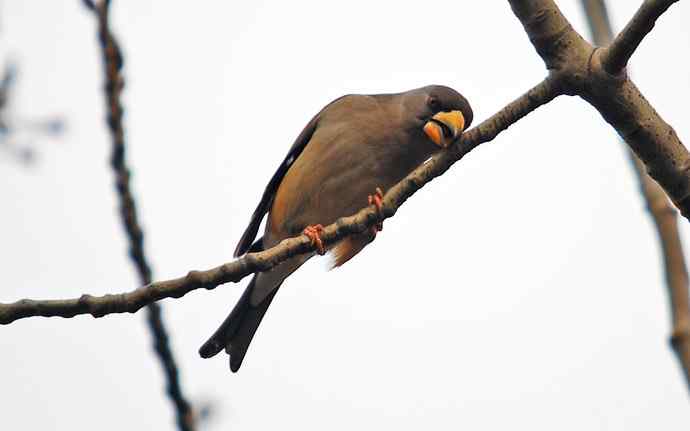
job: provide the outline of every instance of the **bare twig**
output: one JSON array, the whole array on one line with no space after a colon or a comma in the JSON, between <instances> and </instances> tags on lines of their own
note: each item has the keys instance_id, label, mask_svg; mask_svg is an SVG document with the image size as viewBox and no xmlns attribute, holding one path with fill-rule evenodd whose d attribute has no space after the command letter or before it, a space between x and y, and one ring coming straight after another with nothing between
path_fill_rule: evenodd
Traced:
<instances>
[{"instance_id":1,"label":"bare twig","mask_svg":"<svg viewBox=\"0 0 690 431\"><path fill-rule=\"evenodd\" d=\"M688 291L688 274L677 222L677 212L660 186L645 173L643 163L629 150L628 152L640 184L640 189L647 205L648 210L655 224L658 234L665 266L666 283L671 304L672 328L671 342L677 356L684 371L687 382L690 386L690 317L688 313L690 309L686 306L690 301ZM613 38L613 33L606 7L605 0L582 0L594 42L598 45L608 45Z\"/></svg>"},{"instance_id":2,"label":"bare twig","mask_svg":"<svg viewBox=\"0 0 690 431\"><path fill-rule=\"evenodd\" d=\"M156 282L127 293L97 297L85 295L78 299L62 300L23 300L10 304L0 304L0 324L8 324L18 319L35 316L52 316L71 317L82 314L90 314L94 317L101 317L113 313L135 312L150 303L166 298L178 298L193 290L202 288L211 289L228 282L236 282L253 273L266 271L293 256L313 252L315 248L307 236L303 235L285 240L273 248L260 252L248 254L236 260L206 271L192 271L187 276L167 281ZM424 185L445 172L453 164L479 145L492 140L500 133L526 115L561 94L558 82L552 78L547 78L476 127L463 134L459 141L447 150L439 153L428 162L418 167L403 180L387 191L383 200L382 215L384 219L392 217L403 203ZM325 228L321 235L324 245L332 244L348 235L362 232L380 221L378 210L373 207L366 207L353 216L342 218Z\"/></svg>"},{"instance_id":3,"label":"bare twig","mask_svg":"<svg viewBox=\"0 0 690 431\"><path fill-rule=\"evenodd\" d=\"M139 223L136 206L130 187L130 173L125 160L125 149L123 121L123 110L120 97L124 82L121 72L123 61L122 53L116 40L109 29L109 0L102 1L98 4L85 0L85 5L97 14L99 25L99 38L102 51L106 77L105 88L108 119L112 140L111 166L113 170L120 207L121 219L129 241L129 254L140 278L141 284L149 284L152 280L152 273L144 251L143 232ZM160 304L152 303L147 306L147 321L154 340L154 348L163 367L166 378L167 393L175 407L179 430L190 431L194 429L192 409L183 394L180 386L178 369L169 345L169 340L162 316Z\"/></svg>"},{"instance_id":4,"label":"bare twig","mask_svg":"<svg viewBox=\"0 0 690 431\"><path fill-rule=\"evenodd\" d=\"M64 121L58 117L41 119L29 118L18 118L10 114L10 100L18 74L16 64L7 61L0 79L0 149L27 165L35 161L38 154L32 147L33 136L28 139L17 138L18 135L28 133L32 135L57 136L61 134L65 127Z\"/></svg>"},{"instance_id":5,"label":"bare twig","mask_svg":"<svg viewBox=\"0 0 690 431\"><path fill-rule=\"evenodd\" d=\"M644 38L653 28L657 19L674 3L679 0L645 0L634 16L604 51L602 54L602 63L604 70L613 75L620 73L626 66L628 61Z\"/></svg>"}]
</instances>

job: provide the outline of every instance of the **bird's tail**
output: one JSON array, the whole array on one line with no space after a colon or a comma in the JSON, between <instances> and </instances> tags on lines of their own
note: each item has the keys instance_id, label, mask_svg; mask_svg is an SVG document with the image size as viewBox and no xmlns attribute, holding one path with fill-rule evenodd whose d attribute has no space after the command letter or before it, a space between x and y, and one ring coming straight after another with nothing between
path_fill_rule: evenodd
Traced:
<instances>
[{"instance_id":1,"label":"bird's tail","mask_svg":"<svg viewBox=\"0 0 690 431\"><path fill-rule=\"evenodd\" d=\"M204 358L209 358L215 355L225 348L230 357L230 370L235 373L240 367L252 339L260 323L279 287L274 288L261 302L255 305L251 303L252 292L255 288L258 275L254 276L241 297L229 315L212 336L199 348L199 354Z\"/></svg>"}]
</instances>

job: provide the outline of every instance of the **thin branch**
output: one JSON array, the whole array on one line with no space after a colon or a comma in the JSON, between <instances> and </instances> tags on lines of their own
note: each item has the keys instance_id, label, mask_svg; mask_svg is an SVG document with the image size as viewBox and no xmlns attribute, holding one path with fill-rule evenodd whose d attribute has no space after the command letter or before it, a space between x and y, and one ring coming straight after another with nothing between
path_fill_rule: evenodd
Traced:
<instances>
[{"instance_id":1,"label":"thin branch","mask_svg":"<svg viewBox=\"0 0 690 431\"><path fill-rule=\"evenodd\" d=\"M612 25L611 25L607 9L605 0L581 0L581 3L585 11L586 18L587 18L592 39L596 46L605 46L610 44L613 37Z\"/></svg>"},{"instance_id":2,"label":"thin branch","mask_svg":"<svg viewBox=\"0 0 690 431\"><path fill-rule=\"evenodd\" d=\"M9 107L18 74L18 67L13 61L7 61L0 77L0 150L26 165L34 163L37 159L39 154L33 147L33 141L40 136L50 136L57 137L62 133L65 127L64 121L58 117L41 119L37 118L19 118L9 113Z\"/></svg>"},{"instance_id":3,"label":"thin branch","mask_svg":"<svg viewBox=\"0 0 690 431\"><path fill-rule=\"evenodd\" d=\"M645 0L634 16L625 27L615 38L602 54L602 64L604 68L609 74L616 75L626 67L627 63L641 42L653 28L657 19L674 3L679 0Z\"/></svg>"},{"instance_id":4,"label":"thin branch","mask_svg":"<svg viewBox=\"0 0 690 431\"><path fill-rule=\"evenodd\" d=\"M661 247L664 263L666 282L671 307L672 327L671 343L683 369L688 385L690 384L690 309L686 304L690 303L688 288L688 274L677 222L677 212L660 186L646 174L643 163L632 151L627 150L640 184L640 189L647 205L648 210L656 227ZM613 34L606 8L605 0L582 0L594 42L598 45L608 45L613 38Z\"/></svg>"},{"instance_id":5,"label":"thin branch","mask_svg":"<svg viewBox=\"0 0 690 431\"><path fill-rule=\"evenodd\" d=\"M49 316L71 317L82 314L91 314L94 318L114 313L134 313L144 306L165 298L178 298L195 289L211 289L229 282L236 282L253 273L267 271L292 256L314 252L315 248L306 235L296 237L287 239L272 248L261 252L251 253L226 264L204 271L192 271L182 278L153 283L126 293L97 297L85 295L78 299L58 300L23 300L10 304L0 304L0 324L8 324L19 319L35 316ZM549 77L537 85L476 127L464 133L458 142L445 151L439 153L429 161L421 165L386 193L383 200L382 219L392 217L404 202L427 183L447 171L449 167L479 145L492 140L500 133L523 117L561 94L561 87L556 79ZM380 221L379 214L374 207L366 207L350 217L345 217L326 227L321 235L324 245L333 244L348 235L362 232Z\"/></svg>"},{"instance_id":6,"label":"thin branch","mask_svg":"<svg viewBox=\"0 0 690 431\"><path fill-rule=\"evenodd\" d=\"M125 148L123 119L123 110L120 97L124 82L121 72L123 61L122 53L116 40L109 29L109 0L102 1L98 4L85 0L84 4L98 16L99 36L106 76L106 83L105 87L108 122L112 140L111 166L115 177L116 189L119 202L121 219L129 241L129 254L139 276L141 284L149 284L152 280L152 272L144 251L143 234L138 218L136 204L130 188L130 172L125 160ZM166 392L174 405L179 429L183 431L190 431L194 429L192 409L183 394L180 386L178 369L169 345L169 340L163 320L161 306L152 302L147 308L147 323L153 338L155 351L163 368L166 379Z\"/></svg>"}]
</instances>

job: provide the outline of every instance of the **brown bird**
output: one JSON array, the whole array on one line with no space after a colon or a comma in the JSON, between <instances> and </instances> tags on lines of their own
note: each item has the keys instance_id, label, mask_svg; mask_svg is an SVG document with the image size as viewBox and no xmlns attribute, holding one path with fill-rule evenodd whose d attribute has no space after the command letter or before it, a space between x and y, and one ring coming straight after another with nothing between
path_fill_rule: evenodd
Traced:
<instances>
[{"instance_id":1,"label":"brown bird","mask_svg":"<svg viewBox=\"0 0 690 431\"><path fill-rule=\"evenodd\" d=\"M319 235L322 225L329 225L341 217L352 215L368 203L381 207L382 189L389 189L437 151L450 145L471 122L473 115L470 105L462 95L449 87L433 85L397 94L365 95L347 95L333 101L320 111L306 126L271 179L235 251L235 256L271 248L284 239L304 233L309 236L320 254L326 253ZM283 281L315 253L291 258L269 271L255 275L230 314L218 329L198 351L203 358L213 357L224 348L230 356L230 367L233 372L238 370L260 322ZM334 259L334 267L340 266L358 253L374 239L379 228L346 238L328 249ZM267 213L268 217L263 237L254 242L261 222Z\"/></svg>"}]
</instances>

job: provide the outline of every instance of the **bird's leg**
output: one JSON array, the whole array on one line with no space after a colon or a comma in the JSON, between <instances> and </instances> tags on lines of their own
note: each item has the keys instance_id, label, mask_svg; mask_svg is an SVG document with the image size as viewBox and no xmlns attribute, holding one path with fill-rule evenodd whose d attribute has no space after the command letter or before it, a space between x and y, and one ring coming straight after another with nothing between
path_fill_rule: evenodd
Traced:
<instances>
[{"instance_id":1,"label":"bird's leg","mask_svg":"<svg viewBox=\"0 0 690 431\"><path fill-rule=\"evenodd\" d=\"M381 189L377 187L374 195L368 195L368 205L374 205L376 208L380 219L383 219L382 206L383 193ZM377 232L384 230L383 229L383 221L380 221L375 225L370 228L375 238Z\"/></svg>"},{"instance_id":2,"label":"bird's leg","mask_svg":"<svg viewBox=\"0 0 690 431\"><path fill-rule=\"evenodd\" d=\"M325 249L322 241L320 235L324 228L320 223L315 225L309 225L303 230L303 234L307 236L311 240L311 244L316 247L317 252L320 256L325 254Z\"/></svg>"}]
</instances>

